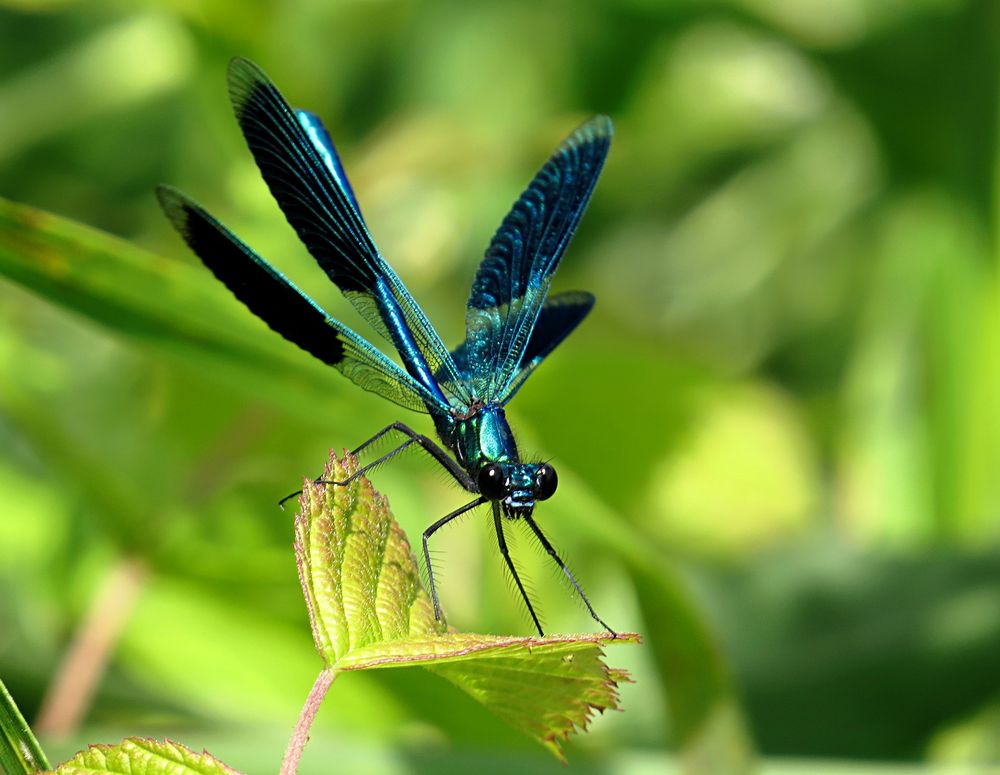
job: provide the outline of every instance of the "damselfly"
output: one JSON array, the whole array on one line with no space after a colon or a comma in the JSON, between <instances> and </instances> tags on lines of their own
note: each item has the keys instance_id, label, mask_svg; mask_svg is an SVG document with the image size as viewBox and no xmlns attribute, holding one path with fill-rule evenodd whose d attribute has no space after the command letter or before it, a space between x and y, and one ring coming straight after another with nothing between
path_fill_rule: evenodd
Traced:
<instances>
[{"instance_id":1,"label":"damselfly","mask_svg":"<svg viewBox=\"0 0 1000 775\"><path fill-rule=\"evenodd\" d=\"M552 277L587 205L609 149L613 126L607 117L597 116L573 131L533 179L496 231L475 277L467 305L465 341L450 353L410 293L376 248L330 136L315 114L290 108L271 80L253 62L237 57L229 66L229 92L239 125L263 177L287 219L318 264L373 328L395 346L402 367L346 326L329 315L284 276L190 198L168 186L156 190L163 209L191 249L232 293L276 332L334 368L361 387L406 408L430 414L443 447L399 421L383 429L355 450L358 455L387 434L397 434L402 443L356 471L355 477L415 445L435 459L474 499L438 520L423 532L423 550L436 617L442 618L427 545L431 536L450 521L484 504L490 505L500 551L540 635L542 626L512 560L505 536L505 520L524 522L575 589L593 618L610 631L533 517L535 504L553 496L558 478L550 463L523 461L503 409L534 370L590 312L595 298L587 292L548 293Z\"/></svg>"}]
</instances>

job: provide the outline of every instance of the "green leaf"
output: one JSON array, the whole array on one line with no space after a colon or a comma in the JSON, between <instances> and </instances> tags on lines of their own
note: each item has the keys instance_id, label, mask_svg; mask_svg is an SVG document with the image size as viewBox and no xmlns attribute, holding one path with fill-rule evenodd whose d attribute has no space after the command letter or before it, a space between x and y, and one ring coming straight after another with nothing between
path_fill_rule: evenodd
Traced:
<instances>
[{"instance_id":1,"label":"green leaf","mask_svg":"<svg viewBox=\"0 0 1000 775\"><path fill-rule=\"evenodd\" d=\"M332 672L420 665L446 678L510 724L548 747L558 758L564 759L559 743L574 731L585 729L594 713L618 708L617 684L629 680L627 673L604 665L602 646L610 642L639 642L636 634L619 635L614 640L610 634L561 635L538 638L458 633L435 621L432 603L420 580L415 558L406 537L392 516L387 500L362 476L348 486L338 487L307 482L300 500L300 512L296 520L296 555L317 648ZM346 454L342 461L332 456L322 478L327 481L343 481L358 469L356 459Z\"/></svg>"},{"instance_id":2,"label":"green leaf","mask_svg":"<svg viewBox=\"0 0 1000 775\"><path fill-rule=\"evenodd\" d=\"M348 487L330 487L323 485L307 485L300 499L300 512L295 522L297 563L318 650L328 664L336 668L339 660L357 649L373 644L440 631L429 596L423 589L407 538L390 513L387 500L375 491L367 479L360 478ZM346 467L332 457L323 475L324 480L343 480L356 470L356 460L346 459Z\"/></svg>"},{"instance_id":3,"label":"green leaf","mask_svg":"<svg viewBox=\"0 0 1000 775\"><path fill-rule=\"evenodd\" d=\"M255 384L257 395L268 396L292 411L302 411L320 400L330 402L330 385L336 378L328 367L303 355L272 334L202 268L152 254L116 237L68 219L0 198L0 274L55 304L84 316L108 329L183 364L237 385Z\"/></svg>"},{"instance_id":4,"label":"green leaf","mask_svg":"<svg viewBox=\"0 0 1000 775\"><path fill-rule=\"evenodd\" d=\"M5 685L0 679L0 771L13 775L18 772L32 773L50 769L45 755Z\"/></svg>"},{"instance_id":5,"label":"green leaf","mask_svg":"<svg viewBox=\"0 0 1000 775\"><path fill-rule=\"evenodd\" d=\"M93 745L58 767L55 771L58 775L96 775L100 773L159 775L238 775L237 771L227 766L206 752L197 753L181 745L168 740L161 742L149 739L128 738L118 745Z\"/></svg>"},{"instance_id":6,"label":"green leaf","mask_svg":"<svg viewBox=\"0 0 1000 775\"><path fill-rule=\"evenodd\" d=\"M668 705L673 731L692 772L705 773L723 772L738 775L756 771L754 748L726 666L703 619L692 605L680 578L672 579L659 568L636 563L632 566L640 608L648 625L649 653L656 667Z\"/></svg>"},{"instance_id":7,"label":"green leaf","mask_svg":"<svg viewBox=\"0 0 1000 775\"><path fill-rule=\"evenodd\" d=\"M151 254L126 242L92 228L31 207L0 199L0 273L51 301L86 316L103 325L148 342L159 342L201 358L210 351L230 357L259 356L241 349L235 338L225 332L226 319L232 320L231 311L210 302L221 297L211 291L209 285L200 283L192 267Z\"/></svg>"},{"instance_id":8,"label":"green leaf","mask_svg":"<svg viewBox=\"0 0 1000 775\"><path fill-rule=\"evenodd\" d=\"M627 671L609 668L603 663L601 646L612 639L606 634L535 637L512 637L459 633L450 633L368 646L346 656L336 666L339 671L403 666L419 664L454 683L506 722L547 746L561 760L565 760L558 742L577 730L585 730L594 713L618 708L617 684L630 680ZM617 642L637 642L637 635L619 635Z\"/></svg>"}]
</instances>

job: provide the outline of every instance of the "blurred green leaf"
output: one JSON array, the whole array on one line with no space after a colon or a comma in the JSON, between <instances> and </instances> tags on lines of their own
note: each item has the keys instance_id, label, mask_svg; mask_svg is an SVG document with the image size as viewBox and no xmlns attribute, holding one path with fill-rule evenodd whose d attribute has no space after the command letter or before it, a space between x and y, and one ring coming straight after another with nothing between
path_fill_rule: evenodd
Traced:
<instances>
[{"instance_id":1,"label":"blurred green leaf","mask_svg":"<svg viewBox=\"0 0 1000 775\"><path fill-rule=\"evenodd\" d=\"M56 304L80 314L143 345L154 348L186 364L236 384L250 380L290 410L305 411L318 401L330 402L331 371L294 350L276 336L261 336L261 325L219 285L200 269L149 253L111 235L31 207L0 199L0 274Z\"/></svg>"},{"instance_id":2,"label":"blurred green leaf","mask_svg":"<svg viewBox=\"0 0 1000 775\"><path fill-rule=\"evenodd\" d=\"M677 561L662 547L625 524L601 502L585 481L564 477L558 507L566 514L575 514L577 530L588 533L593 541L624 562L632 579L645 628L647 650L651 654L660 683L661 694L668 708L672 743L691 764L691 772L708 774L721 771L740 773L753 770L755 753L724 654L712 629Z\"/></svg>"},{"instance_id":3,"label":"blurred green leaf","mask_svg":"<svg viewBox=\"0 0 1000 775\"><path fill-rule=\"evenodd\" d=\"M102 29L84 42L14 78L0 83L0 114L20 116L18 121L4 122L0 129L0 163L29 145L95 117L105 116L133 104L148 101L183 80L190 66L191 54L188 40L178 25L160 14L151 13L137 15ZM38 93L61 94L59 100L38 100Z\"/></svg>"},{"instance_id":4,"label":"blurred green leaf","mask_svg":"<svg viewBox=\"0 0 1000 775\"><path fill-rule=\"evenodd\" d=\"M721 772L737 775L753 771L755 763L754 746L747 729L725 660L701 613L694 606L689 593L680 578L672 578L654 566L639 564L632 568L644 620L649 628L648 641L669 707L676 742L692 773L708 775Z\"/></svg>"},{"instance_id":5,"label":"blurred green leaf","mask_svg":"<svg viewBox=\"0 0 1000 775\"><path fill-rule=\"evenodd\" d=\"M610 634L532 638L483 635L448 631L436 620L430 599L420 582L416 562L406 537L392 516L385 497L375 492L367 478L359 477L346 487L307 482L300 500L300 513L296 520L296 554L317 648L333 672L421 665L447 678L515 727L547 746L558 758L563 759L559 742L578 729L585 730L594 711L618 708L617 684L629 680L626 672L604 666L600 646L613 640ZM331 455L322 480L344 481L358 470L357 459L346 455L342 461ZM638 642L638 635L624 633L613 642Z\"/></svg>"}]
</instances>

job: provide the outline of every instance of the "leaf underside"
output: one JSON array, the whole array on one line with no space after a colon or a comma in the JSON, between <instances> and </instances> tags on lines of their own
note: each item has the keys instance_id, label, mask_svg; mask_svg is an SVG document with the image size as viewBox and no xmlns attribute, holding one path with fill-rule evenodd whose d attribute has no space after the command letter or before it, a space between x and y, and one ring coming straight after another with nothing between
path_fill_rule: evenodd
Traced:
<instances>
[{"instance_id":1,"label":"leaf underside","mask_svg":"<svg viewBox=\"0 0 1000 775\"><path fill-rule=\"evenodd\" d=\"M423 588L410 544L392 516L385 498L376 492L367 478L359 477L347 487L306 482L295 527L296 558L318 651L333 672L421 665L453 683L511 725L545 745L560 759L564 759L559 743L572 732L585 729L595 712L618 708L617 684L630 680L626 671L606 667L601 646L610 642L639 642L636 634L619 635L613 640L611 634L559 635L540 638L459 633L436 622L428 592ZM332 455L322 479L327 482L344 480L358 469L356 459L346 454L341 461Z\"/></svg>"}]
</instances>

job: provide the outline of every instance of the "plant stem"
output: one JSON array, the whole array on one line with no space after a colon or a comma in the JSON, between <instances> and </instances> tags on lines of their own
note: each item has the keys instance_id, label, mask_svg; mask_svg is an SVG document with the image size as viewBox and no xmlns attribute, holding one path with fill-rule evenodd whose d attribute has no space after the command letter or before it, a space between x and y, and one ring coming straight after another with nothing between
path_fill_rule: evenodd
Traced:
<instances>
[{"instance_id":1,"label":"plant stem","mask_svg":"<svg viewBox=\"0 0 1000 775\"><path fill-rule=\"evenodd\" d=\"M63 739L76 731L92 700L93 696L144 585L146 570L142 562L134 558L125 557L119 560L108 572L53 680L47 691L35 722L35 729L41 734Z\"/></svg>"},{"instance_id":2,"label":"plant stem","mask_svg":"<svg viewBox=\"0 0 1000 775\"><path fill-rule=\"evenodd\" d=\"M294 775L297 771L299 762L305 747L313 721L325 696L336 676L335 671L325 667L318 676L301 712L298 722L288 745L280 770L280 775Z\"/></svg>"}]
</instances>

